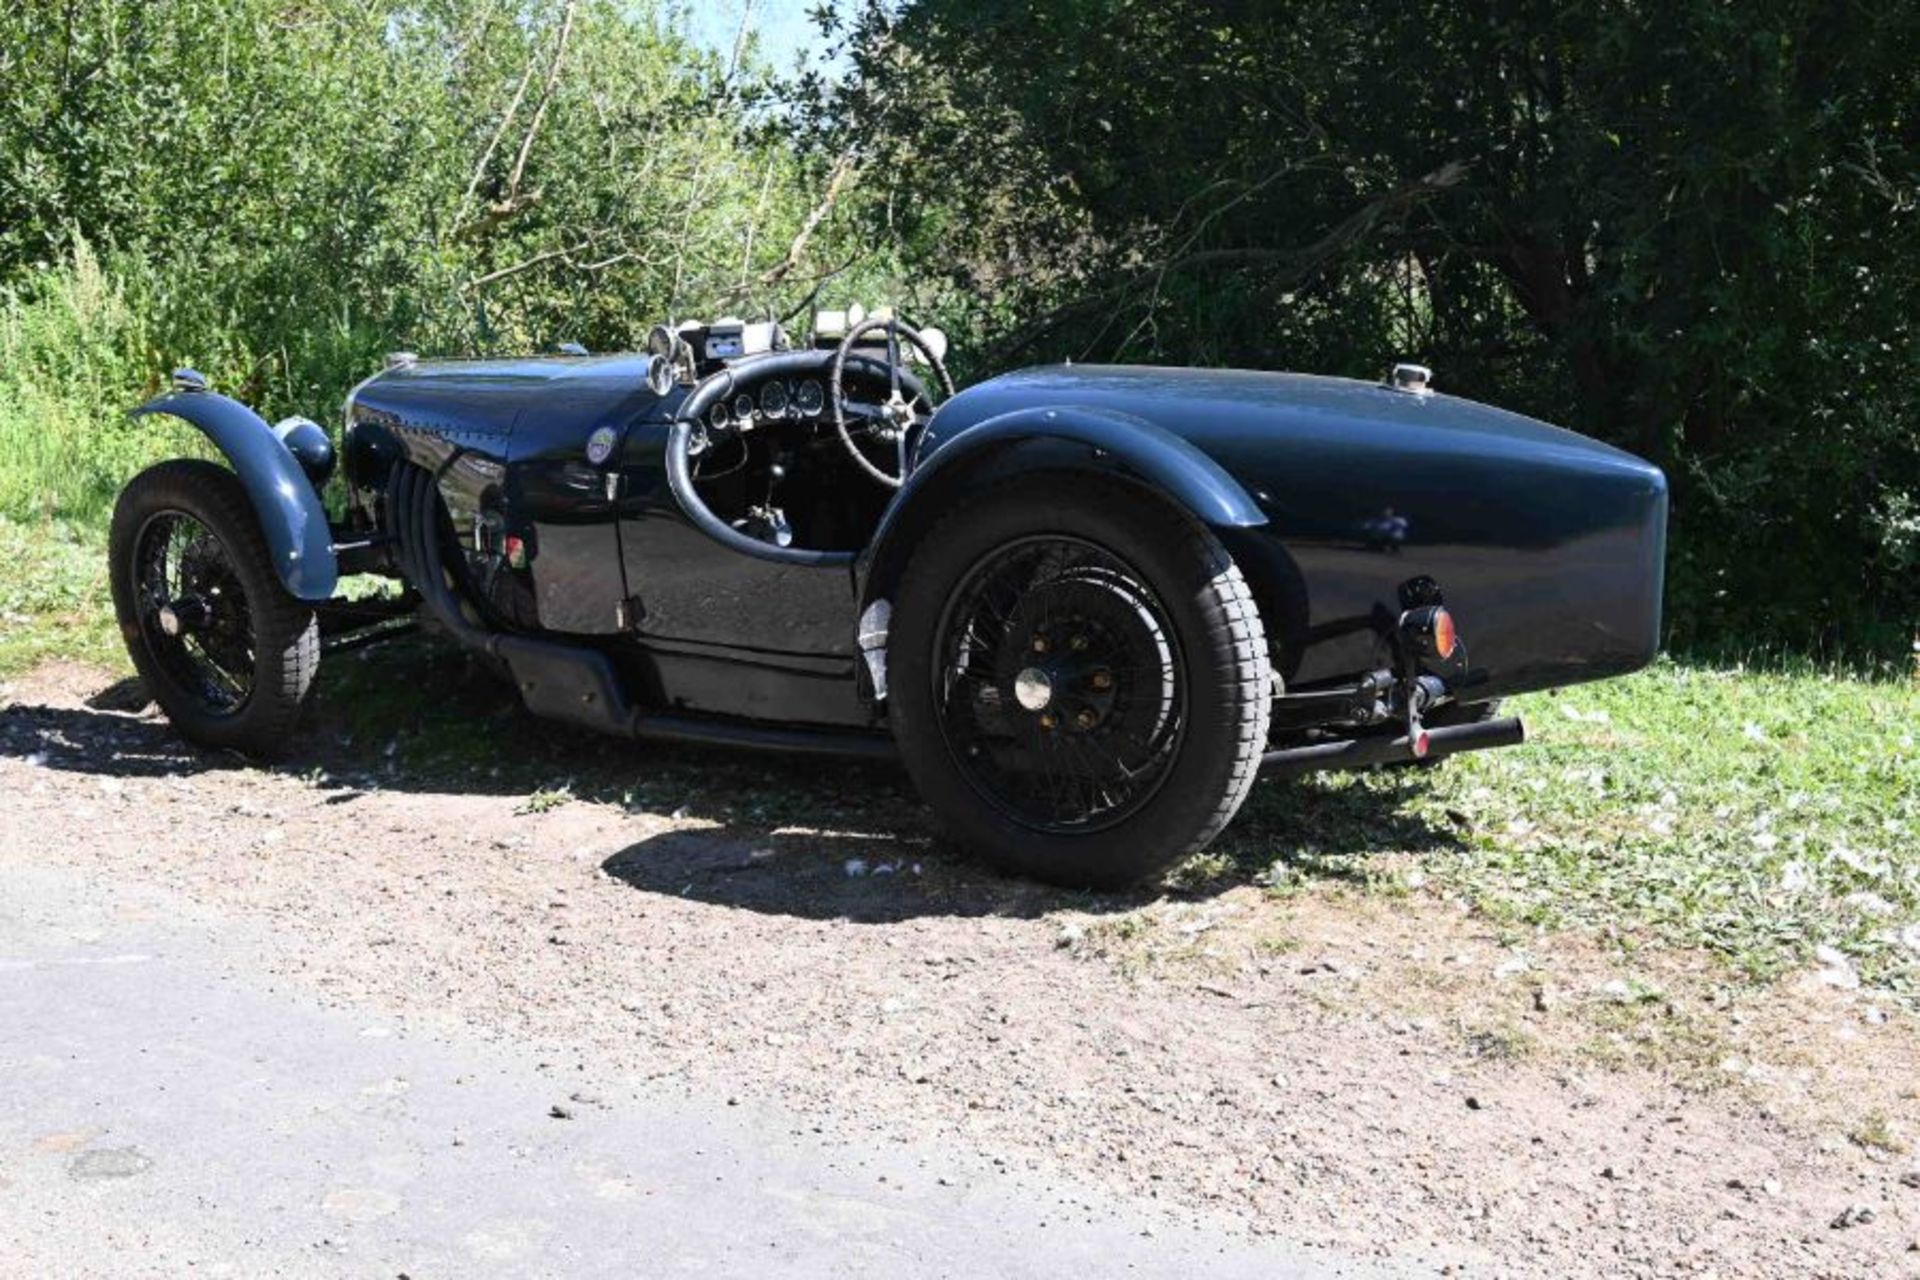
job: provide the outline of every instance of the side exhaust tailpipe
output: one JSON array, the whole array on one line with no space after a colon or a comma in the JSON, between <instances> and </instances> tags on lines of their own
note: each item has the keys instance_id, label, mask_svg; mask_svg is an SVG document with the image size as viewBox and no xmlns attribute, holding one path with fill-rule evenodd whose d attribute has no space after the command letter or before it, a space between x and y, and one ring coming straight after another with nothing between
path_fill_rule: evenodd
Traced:
<instances>
[{"instance_id":1,"label":"side exhaust tailpipe","mask_svg":"<svg viewBox=\"0 0 1920 1280\"><path fill-rule=\"evenodd\" d=\"M1436 759L1459 753L1519 745L1525 741L1525 727L1519 718L1507 717L1478 723L1421 730L1426 740L1426 751L1419 752L1414 741L1407 736L1359 738L1270 751L1263 756L1260 772L1262 777L1285 777L1326 770L1356 769L1386 763Z\"/></svg>"}]
</instances>

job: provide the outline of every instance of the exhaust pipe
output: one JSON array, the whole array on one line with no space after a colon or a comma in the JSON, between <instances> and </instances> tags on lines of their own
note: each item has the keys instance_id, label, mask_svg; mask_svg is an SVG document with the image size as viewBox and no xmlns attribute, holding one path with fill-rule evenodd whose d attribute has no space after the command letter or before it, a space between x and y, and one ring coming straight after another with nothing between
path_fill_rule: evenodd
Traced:
<instances>
[{"instance_id":1,"label":"exhaust pipe","mask_svg":"<svg viewBox=\"0 0 1920 1280\"><path fill-rule=\"evenodd\" d=\"M1453 754L1518 745L1525 741L1525 727L1519 718L1507 717L1477 723L1420 730L1425 739L1425 751L1420 751L1414 738L1404 735L1392 737L1366 737L1270 751L1263 755L1260 773L1262 777L1286 777L1326 770L1344 770L1362 768L1377 764L1437 759Z\"/></svg>"}]
</instances>

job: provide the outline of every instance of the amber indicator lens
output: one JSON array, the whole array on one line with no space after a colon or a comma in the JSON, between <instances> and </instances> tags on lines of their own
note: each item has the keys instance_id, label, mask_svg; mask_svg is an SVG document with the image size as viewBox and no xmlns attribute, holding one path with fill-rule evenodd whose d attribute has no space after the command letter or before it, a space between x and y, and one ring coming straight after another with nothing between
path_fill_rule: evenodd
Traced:
<instances>
[{"instance_id":1,"label":"amber indicator lens","mask_svg":"<svg viewBox=\"0 0 1920 1280\"><path fill-rule=\"evenodd\" d=\"M1399 624L1403 642L1412 647L1420 656L1445 660L1453 657L1458 647L1458 636L1454 621L1446 608L1439 605L1430 605L1408 611L1401 616Z\"/></svg>"}]
</instances>

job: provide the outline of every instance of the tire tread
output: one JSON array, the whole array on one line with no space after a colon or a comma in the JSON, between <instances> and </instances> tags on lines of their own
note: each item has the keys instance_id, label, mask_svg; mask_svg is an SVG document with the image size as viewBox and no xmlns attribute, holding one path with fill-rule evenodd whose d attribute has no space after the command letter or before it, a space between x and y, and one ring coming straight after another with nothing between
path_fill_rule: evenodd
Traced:
<instances>
[{"instance_id":1,"label":"tire tread","mask_svg":"<svg viewBox=\"0 0 1920 1280\"><path fill-rule=\"evenodd\" d=\"M203 745L239 750L250 755L273 757L284 754L316 676L320 657L319 629L314 609L289 594L273 571L270 553L245 490L232 472L212 462L177 458L146 469L127 484L116 503L110 539L111 582L122 635L145 683L182 734ZM201 520L220 538L246 588L257 653L254 686L246 706L230 717L201 719L185 708L167 706L147 657L126 574L139 530L148 516L162 509L183 510Z\"/></svg>"},{"instance_id":2,"label":"tire tread","mask_svg":"<svg viewBox=\"0 0 1920 1280\"><path fill-rule=\"evenodd\" d=\"M1224 766L1213 773L1206 794L1156 796L1150 807L1159 811L1153 826L1168 837L1152 848L1141 842L1108 850L1103 858L1075 858L1069 867L1035 857L1005 841L971 840L975 852L1008 869L1082 887L1113 888L1161 871L1197 853L1221 833L1245 801L1256 781L1270 725L1272 680L1264 623L1248 582L1217 537L1189 513L1127 481L1076 474L1065 477L1031 476L983 489L958 504L931 526L909 559L898 596L911 592L916 577L944 572L940 548L958 540L999 507L1028 500L1057 502L1061 483L1069 483L1085 505L1129 513L1129 524L1152 526L1145 535L1171 551L1170 561L1189 567L1204 663L1189 656L1189 671L1201 670L1223 709L1227 739ZM904 736L938 728L901 722L895 663L890 655L889 670L897 732L911 769L917 755ZM927 764L913 770L925 793ZM1118 833L1138 825L1145 813L1131 817ZM1190 687L1188 706L1192 715L1198 690ZM895 627L897 635L902 615L896 598Z\"/></svg>"}]
</instances>

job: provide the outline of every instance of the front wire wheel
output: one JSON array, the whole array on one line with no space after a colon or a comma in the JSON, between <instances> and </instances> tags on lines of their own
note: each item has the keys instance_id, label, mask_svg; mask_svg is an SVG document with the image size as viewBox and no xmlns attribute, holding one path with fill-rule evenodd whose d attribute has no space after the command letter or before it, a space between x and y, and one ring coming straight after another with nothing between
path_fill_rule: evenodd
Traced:
<instances>
[{"instance_id":1,"label":"front wire wheel","mask_svg":"<svg viewBox=\"0 0 1920 1280\"><path fill-rule=\"evenodd\" d=\"M136 536L135 563L137 617L143 645L172 683L193 693L211 716L230 716L244 709L253 691L255 659L250 608L229 555L210 529L189 513L167 510L150 515Z\"/></svg>"},{"instance_id":2,"label":"front wire wheel","mask_svg":"<svg viewBox=\"0 0 1920 1280\"><path fill-rule=\"evenodd\" d=\"M149 692L183 736L202 745L267 756L282 754L318 667L319 637L314 610L291 596L278 579L246 493L233 473L207 461L177 460L153 466L130 482L116 503L109 543L110 576L117 617L130 656Z\"/></svg>"},{"instance_id":3,"label":"front wire wheel","mask_svg":"<svg viewBox=\"0 0 1920 1280\"><path fill-rule=\"evenodd\" d=\"M1118 482L1090 476L1053 476L991 489L940 523L921 543L901 580L889 645L890 716L903 758L928 802L960 841L981 857L1018 873L1076 886L1114 887L1160 871L1204 846L1235 813L1253 784L1267 733L1271 680L1261 619L1242 576L1218 541L1190 518Z\"/></svg>"}]
</instances>

